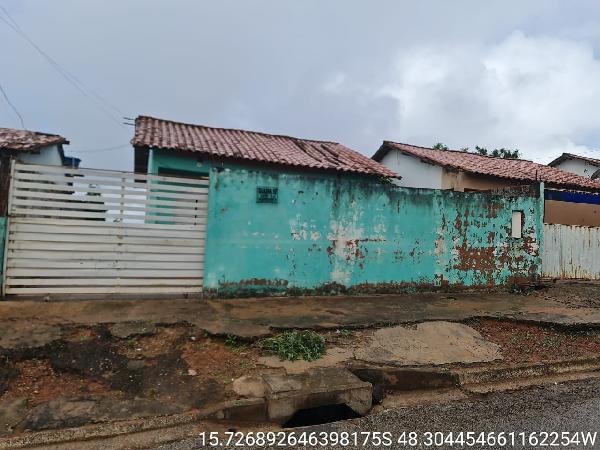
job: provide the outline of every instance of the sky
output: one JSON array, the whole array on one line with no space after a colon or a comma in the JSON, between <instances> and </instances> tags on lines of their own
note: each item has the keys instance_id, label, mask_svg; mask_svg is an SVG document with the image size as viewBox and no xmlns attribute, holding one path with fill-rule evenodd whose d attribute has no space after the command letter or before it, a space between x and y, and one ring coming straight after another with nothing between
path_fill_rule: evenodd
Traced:
<instances>
[{"instance_id":1,"label":"sky","mask_svg":"<svg viewBox=\"0 0 600 450\"><path fill-rule=\"evenodd\" d=\"M450 147L519 148L524 158L546 163L566 151L600 158L600 2L589 0L468 1L326 0L0 0L0 84L22 117L26 129L60 134L70 140L65 153L82 158L84 167L126 170L133 169L132 126L122 124L123 118L144 115L210 126L240 128L299 137L337 141L370 157L385 139L428 147L440 141ZM4 98L0 96L0 127L21 128L20 120ZM60 66L61 73L31 45L31 41ZM19 34L6 23L14 23L24 34Z\"/></svg>"}]
</instances>

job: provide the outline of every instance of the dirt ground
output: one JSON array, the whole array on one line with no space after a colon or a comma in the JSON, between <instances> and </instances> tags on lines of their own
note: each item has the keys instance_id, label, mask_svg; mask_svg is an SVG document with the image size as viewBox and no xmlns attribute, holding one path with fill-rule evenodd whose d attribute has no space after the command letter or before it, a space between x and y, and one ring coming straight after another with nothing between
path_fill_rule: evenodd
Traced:
<instances>
[{"instance_id":1,"label":"dirt ground","mask_svg":"<svg viewBox=\"0 0 600 450\"><path fill-rule=\"evenodd\" d=\"M165 321L108 322L113 315L108 315L92 323L60 322L55 315L43 320L53 327L50 334L33 333L28 345L0 346L0 436L31 430L60 428L123 418L155 416L205 408L221 401L237 398L232 381L241 376L269 372L284 372L290 364L269 364L257 344L258 336L241 338L208 331L191 323L189 318ZM502 306L500 298L487 299L481 309L459 312L475 299L431 298L419 307L419 316L438 321L439 312L446 308L446 315L474 329L487 341L500 346L501 363L540 362L581 357L600 356L600 329L594 321L586 323L579 320L591 311L600 318L600 285L559 284L550 288L518 296L508 295L506 304ZM328 352L322 359L310 364L302 361L292 364L302 370L315 365L347 366L358 350L368 348L378 330L396 325L404 299L392 306L388 300L374 299L366 307L357 299L350 310L346 300L327 299L322 306L312 299L303 304L289 304L292 311L301 311L305 318L293 319L289 310L281 317L269 317L274 324L302 325L310 329L309 317L313 317L312 326L326 339ZM274 302L278 305L291 299L267 300L247 305L258 300L245 300L220 306L228 313L227 326L246 320L256 323L258 313ZM24 337L40 317L39 308L48 304L37 303L38 314L22 329L17 318L5 319L11 330L21 329ZM394 311L385 323L379 310L371 323L362 316L384 304L384 311ZM421 321L404 319L402 326L414 331ZM149 304L153 311L158 305L153 302L141 302L134 307L139 311ZM578 321L565 320L571 310ZM276 307L264 317L278 314ZM95 306L103 316L104 305Z\"/></svg>"},{"instance_id":2,"label":"dirt ground","mask_svg":"<svg viewBox=\"0 0 600 450\"><path fill-rule=\"evenodd\" d=\"M467 324L480 332L485 339L500 345L504 363L532 363L552 361L564 359L600 356L600 329L566 329L561 327L543 326L527 323L483 319L466 322Z\"/></svg>"},{"instance_id":3,"label":"dirt ground","mask_svg":"<svg viewBox=\"0 0 600 450\"><path fill-rule=\"evenodd\" d=\"M232 340L212 337L187 325L159 327L151 335L120 338L111 335L108 326L80 327L69 329L63 333L64 337L39 348L14 350L2 350L0 362L0 409L16 400L24 400L25 408L20 409L19 426L14 431L46 429L45 424L59 425L72 423L73 417L84 409L90 422L107 420L112 410L136 399L147 399L155 402L150 409L144 404L149 415L159 415L203 408L236 396L231 387L233 379L245 374L251 374L258 370L257 360L260 354L255 347ZM101 400L104 406L98 413L88 411L89 401ZM0 435L14 430L11 426L3 431L0 427ZM160 405L169 405L164 410Z\"/></svg>"}]
</instances>

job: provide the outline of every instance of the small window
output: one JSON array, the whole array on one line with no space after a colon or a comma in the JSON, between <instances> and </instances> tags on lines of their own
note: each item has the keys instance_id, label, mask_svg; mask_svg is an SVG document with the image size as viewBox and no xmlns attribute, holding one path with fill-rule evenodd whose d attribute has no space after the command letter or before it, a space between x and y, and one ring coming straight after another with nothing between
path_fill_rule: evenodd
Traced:
<instances>
[{"instance_id":1,"label":"small window","mask_svg":"<svg viewBox=\"0 0 600 450\"><path fill-rule=\"evenodd\" d=\"M514 238L518 239L522 238L523 211L513 211L512 214L512 238Z\"/></svg>"}]
</instances>

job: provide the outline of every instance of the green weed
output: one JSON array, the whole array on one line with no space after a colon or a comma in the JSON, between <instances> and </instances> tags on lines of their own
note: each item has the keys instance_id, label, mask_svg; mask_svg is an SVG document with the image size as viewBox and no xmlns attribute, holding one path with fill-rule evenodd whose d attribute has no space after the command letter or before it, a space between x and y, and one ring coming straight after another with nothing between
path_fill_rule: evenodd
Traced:
<instances>
[{"instance_id":1,"label":"green weed","mask_svg":"<svg viewBox=\"0 0 600 450\"><path fill-rule=\"evenodd\" d=\"M273 337L260 340L257 344L260 348L268 353L276 355L283 360L297 360L302 358L307 361L312 361L320 358L325 352L325 341L323 337L313 331L295 331L285 331Z\"/></svg>"}]
</instances>

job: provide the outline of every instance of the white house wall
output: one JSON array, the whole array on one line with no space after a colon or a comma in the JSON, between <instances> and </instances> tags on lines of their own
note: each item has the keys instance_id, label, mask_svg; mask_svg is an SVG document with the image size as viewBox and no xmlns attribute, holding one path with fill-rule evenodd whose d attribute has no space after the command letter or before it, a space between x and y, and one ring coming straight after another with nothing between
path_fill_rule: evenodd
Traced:
<instances>
[{"instance_id":1,"label":"white house wall","mask_svg":"<svg viewBox=\"0 0 600 450\"><path fill-rule=\"evenodd\" d=\"M394 181L399 186L406 187L442 189L443 168L435 165L426 163L415 157L403 154L397 151L390 151L385 155L381 161L382 164L400 175L403 179Z\"/></svg>"},{"instance_id":2,"label":"white house wall","mask_svg":"<svg viewBox=\"0 0 600 450\"><path fill-rule=\"evenodd\" d=\"M556 165L555 167L559 169L585 177L590 178L594 172L598 170L600 167L583 160L567 159Z\"/></svg>"},{"instance_id":3,"label":"white house wall","mask_svg":"<svg viewBox=\"0 0 600 450\"><path fill-rule=\"evenodd\" d=\"M45 165L62 166L62 160L61 155L59 149L57 145L53 145L51 146L45 147L39 150L39 153L34 153L20 152L18 155L18 160L24 163Z\"/></svg>"}]
</instances>

